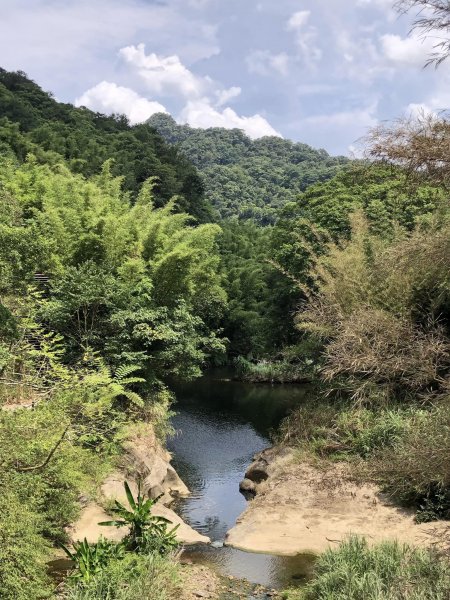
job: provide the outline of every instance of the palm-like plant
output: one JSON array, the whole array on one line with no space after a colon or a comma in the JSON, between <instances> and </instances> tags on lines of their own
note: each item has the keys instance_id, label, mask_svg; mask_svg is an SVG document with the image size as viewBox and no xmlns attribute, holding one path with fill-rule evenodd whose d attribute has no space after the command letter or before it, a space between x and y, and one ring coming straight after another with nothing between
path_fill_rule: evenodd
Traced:
<instances>
[{"instance_id":1,"label":"palm-like plant","mask_svg":"<svg viewBox=\"0 0 450 600\"><path fill-rule=\"evenodd\" d=\"M166 552L170 549L176 547L177 543L175 533L179 525L169 530L170 521L164 517L155 515L151 512L153 507L161 497L161 495L155 499L147 498L141 493L141 487L139 482L138 487L138 496L134 498L128 483L124 481L124 486L130 509L130 510L116 500L115 506L110 510L120 518L99 523L99 525L121 527L128 526L130 530L126 538L126 545L128 550L143 552L156 549L162 553Z\"/></svg>"},{"instance_id":2,"label":"palm-like plant","mask_svg":"<svg viewBox=\"0 0 450 600\"><path fill-rule=\"evenodd\" d=\"M69 575L73 579L81 580L86 583L102 570L112 558L120 558L124 555L124 550L122 546L101 538L94 544L89 544L85 537L84 540L73 544L73 551L71 551L64 545L60 544L67 555L74 563L77 568Z\"/></svg>"}]
</instances>

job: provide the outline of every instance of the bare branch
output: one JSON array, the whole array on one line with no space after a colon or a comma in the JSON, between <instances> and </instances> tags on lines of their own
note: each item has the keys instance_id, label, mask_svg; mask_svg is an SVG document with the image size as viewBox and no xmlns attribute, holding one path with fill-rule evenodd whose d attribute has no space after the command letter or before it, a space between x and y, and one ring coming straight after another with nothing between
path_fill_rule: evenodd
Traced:
<instances>
[{"instance_id":1,"label":"bare branch","mask_svg":"<svg viewBox=\"0 0 450 600\"><path fill-rule=\"evenodd\" d=\"M411 31L418 31L425 38L434 38L437 42L433 45L434 50L425 64L426 66L433 65L437 67L450 56L450 1L446 0L399 0L394 4L394 8L401 14L405 14L412 10L416 10L416 16Z\"/></svg>"},{"instance_id":2,"label":"bare branch","mask_svg":"<svg viewBox=\"0 0 450 600\"><path fill-rule=\"evenodd\" d=\"M402 167L411 175L438 186L450 187L450 122L445 115L437 116L424 114L416 118L407 118L399 120L391 124L383 124L372 129L366 139L368 148L367 153L368 158L396 165Z\"/></svg>"},{"instance_id":3,"label":"bare branch","mask_svg":"<svg viewBox=\"0 0 450 600\"><path fill-rule=\"evenodd\" d=\"M70 423L69 423L49 453L46 458L41 464L33 466L25 467L18 467L15 469L19 472L29 472L39 470L45 468L48 464L59 447L62 443L71 425Z\"/></svg>"}]
</instances>

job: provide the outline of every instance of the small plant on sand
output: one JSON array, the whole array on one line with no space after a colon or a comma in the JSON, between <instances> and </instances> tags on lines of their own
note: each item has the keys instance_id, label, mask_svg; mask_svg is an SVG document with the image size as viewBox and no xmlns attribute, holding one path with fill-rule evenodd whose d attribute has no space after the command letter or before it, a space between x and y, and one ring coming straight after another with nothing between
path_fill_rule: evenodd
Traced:
<instances>
[{"instance_id":1,"label":"small plant on sand","mask_svg":"<svg viewBox=\"0 0 450 600\"><path fill-rule=\"evenodd\" d=\"M124 540L125 548L130 551L145 553L158 551L157 552L164 554L177 547L176 532L179 526L169 529L170 521L164 517L152 514L152 509L161 497L159 495L156 499L146 498L141 492L141 487L139 482L137 496L135 499L126 481L124 486L130 509L127 508L116 500L111 512L118 516L118 519L98 523L103 526L129 527L130 531Z\"/></svg>"}]
</instances>

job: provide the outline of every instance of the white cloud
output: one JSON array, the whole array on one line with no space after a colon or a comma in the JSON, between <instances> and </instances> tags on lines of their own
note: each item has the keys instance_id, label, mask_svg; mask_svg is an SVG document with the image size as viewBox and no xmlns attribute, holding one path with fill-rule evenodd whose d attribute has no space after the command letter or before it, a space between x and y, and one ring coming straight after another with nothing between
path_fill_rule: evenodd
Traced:
<instances>
[{"instance_id":1,"label":"white cloud","mask_svg":"<svg viewBox=\"0 0 450 600\"><path fill-rule=\"evenodd\" d=\"M181 101L184 106L177 120L201 128L213 127L236 128L243 129L252 139L268 135L281 136L259 113L248 117L238 115L232 108L223 106L241 94L241 88L236 86L225 88L219 83L214 81L209 77L196 75L181 62L178 56L159 56L153 53L147 55L143 44L123 48L118 52L128 65L137 70L138 74L146 83L152 97L164 96L175 102ZM76 102L77 106L84 105L92 109L109 113L116 112L126 114L132 123L143 122L156 112L167 112L165 107L158 102L148 100L129 88L119 86L114 83L103 81L85 92Z\"/></svg>"},{"instance_id":2,"label":"white cloud","mask_svg":"<svg viewBox=\"0 0 450 600\"><path fill-rule=\"evenodd\" d=\"M249 72L261 75L269 75L272 73L277 73L284 76L288 75L289 67L289 57L285 52L274 54L267 50L258 50L252 52L246 57L246 61Z\"/></svg>"},{"instance_id":3,"label":"white cloud","mask_svg":"<svg viewBox=\"0 0 450 600\"><path fill-rule=\"evenodd\" d=\"M217 99L216 104L218 106L222 106L228 102L236 98L240 95L242 91L240 87L234 86L228 89L217 91L216 94Z\"/></svg>"},{"instance_id":4,"label":"white cloud","mask_svg":"<svg viewBox=\"0 0 450 600\"><path fill-rule=\"evenodd\" d=\"M81 97L77 98L75 102L75 106L85 106L90 109L109 114L124 114L129 118L131 125L146 121L152 114L159 112L167 112L166 108L158 102L148 100L140 96L134 91L128 88L119 86L114 83L103 81L85 92ZM188 123L194 127L207 128L212 127L237 128L243 130L253 139L265 136L281 136L268 122L265 118L257 114L249 117L239 116L235 111L228 107L222 110L218 108L219 104L212 105L208 98L201 98L197 100L189 100L176 121L183 123ZM222 98L223 102L240 93L240 88L231 88L224 91Z\"/></svg>"},{"instance_id":5,"label":"white cloud","mask_svg":"<svg viewBox=\"0 0 450 600\"><path fill-rule=\"evenodd\" d=\"M422 67L426 61L428 55L432 50L432 43L428 40L422 40L415 36L411 36L404 38L398 35L392 34L386 34L381 36L380 41L384 57L391 63L397 66Z\"/></svg>"},{"instance_id":6,"label":"white cloud","mask_svg":"<svg viewBox=\"0 0 450 600\"><path fill-rule=\"evenodd\" d=\"M139 74L145 81L151 93L158 95L163 95L181 94L187 98L200 97L211 86L212 80L207 77L200 77L195 75L188 69L184 66L177 55L167 56L159 56L155 53L145 54L145 45L141 43L136 46L132 45L123 48L119 51L119 55L129 64L138 69Z\"/></svg>"},{"instance_id":7,"label":"white cloud","mask_svg":"<svg viewBox=\"0 0 450 600\"><path fill-rule=\"evenodd\" d=\"M304 11L299 11L293 14L290 18L288 22L288 29L291 30L300 29L304 27L309 20L312 11L306 10L302 10Z\"/></svg>"},{"instance_id":8,"label":"white cloud","mask_svg":"<svg viewBox=\"0 0 450 600\"><path fill-rule=\"evenodd\" d=\"M125 114L132 125L146 121L152 115L158 112L167 112L166 108L158 102L148 100L140 96L134 91L125 87L119 86L114 83L104 81L86 91L83 95L75 100L75 106L85 106L90 109L108 114Z\"/></svg>"},{"instance_id":9,"label":"white cloud","mask_svg":"<svg viewBox=\"0 0 450 600\"><path fill-rule=\"evenodd\" d=\"M169 96L174 99L181 97L186 103L177 120L183 123L188 123L192 126L201 128L214 127L235 128L243 129L250 137L257 138L266 135L279 135L263 117L257 114L249 117L239 116L235 111L228 107L221 109L224 105L241 94L241 88L236 86L226 89L219 83L214 81L209 76L198 76L188 69L177 56L163 57L153 53L146 55L144 43L136 46L129 46L120 50L119 55L130 65L136 68L151 92L152 96Z\"/></svg>"},{"instance_id":10,"label":"white cloud","mask_svg":"<svg viewBox=\"0 0 450 600\"><path fill-rule=\"evenodd\" d=\"M72 92L77 93L96 82L111 77L114 72L114 63L112 59L117 49L143 39L151 40L154 48L166 55L176 54L189 63L208 58L219 53L216 27L206 21L201 11L188 7L186 0L151 1L145 0L16 0L12 2L0 0L0 44L1 66L10 70L23 69L45 87L61 93L68 89Z\"/></svg>"},{"instance_id":11,"label":"white cloud","mask_svg":"<svg viewBox=\"0 0 450 600\"><path fill-rule=\"evenodd\" d=\"M378 105L378 101L372 101L370 104L350 110L339 111L327 114L321 114L305 118L300 123L300 127L306 134L313 135L318 139L322 140L322 146L333 150L336 139L348 139L348 145L347 150L351 153L355 154L356 150L355 143L366 133L368 129L377 125L378 121L377 115Z\"/></svg>"},{"instance_id":12,"label":"white cloud","mask_svg":"<svg viewBox=\"0 0 450 600\"><path fill-rule=\"evenodd\" d=\"M228 107L221 111L213 107L207 98L203 98L198 100L189 101L181 113L177 120L182 123L187 123L194 127L204 128L217 127L222 127L228 129L238 128L243 130L247 135L253 139L259 138L265 136L272 136L283 137L268 122L266 119L258 114L248 117L238 115L235 111Z\"/></svg>"},{"instance_id":13,"label":"white cloud","mask_svg":"<svg viewBox=\"0 0 450 600\"><path fill-rule=\"evenodd\" d=\"M211 0L188 0L189 7L190 6L191 6L196 9L203 9L207 7L211 2Z\"/></svg>"},{"instance_id":14,"label":"white cloud","mask_svg":"<svg viewBox=\"0 0 450 600\"><path fill-rule=\"evenodd\" d=\"M358 123L368 127L374 126L377 122L376 113L378 102L374 102L366 107L347 111L341 111L333 113L312 116L305 119L305 123L312 125L317 125L331 127L344 127Z\"/></svg>"},{"instance_id":15,"label":"white cloud","mask_svg":"<svg viewBox=\"0 0 450 600\"><path fill-rule=\"evenodd\" d=\"M410 103L406 108L406 115L417 116L422 114L429 115L433 114L436 115L444 111L448 111L450 107L450 73L444 71L440 78L437 87L426 94L424 100L417 102Z\"/></svg>"},{"instance_id":16,"label":"white cloud","mask_svg":"<svg viewBox=\"0 0 450 600\"><path fill-rule=\"evenodd\" d=\"M312 12L308 10L302 10L294 13L287 22L287 30L295 32L296 43L299 49L301 55L306 65L310 68L314 68L321 59L323 54L321 49L317 43L318 37L318 32L316 28L308 24Z\"/></svg>"}]
</instances>

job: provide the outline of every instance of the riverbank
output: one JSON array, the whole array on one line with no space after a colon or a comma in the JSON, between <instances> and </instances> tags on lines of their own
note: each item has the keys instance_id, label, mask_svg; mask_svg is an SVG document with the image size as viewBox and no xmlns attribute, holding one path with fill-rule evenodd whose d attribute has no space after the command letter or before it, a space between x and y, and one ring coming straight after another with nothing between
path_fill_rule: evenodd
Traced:
<instances>
[{"instance_id":1,"label":"riverbank","mask_svg":"<svg viewBox=\"0 0 450 600\"><path fill-rule=\"evenodd\" d=\"M174 526L178 524L177 539L182 544L209 544L209 538L199 533L187 524L169 507L175 499L189 496L190 492L171 464L171 454L163 448L156 436L152 424L142 423L130 430L128 437L123 443L123 454L118 461L117 469L104 480L95 499L81 498L82 509L78 520L67 530L72 541L87 539L91 543L95 543L101 536L116 542L120 541L127 533L127 529L98 525L101 522L110 520L107 510L116 500L126 505L128 504L123 482L127 481L134 496L137 496L139 484L143 493L150 498L161 497L152 510L153 514L168 519Z\"/></svg>"},{"instance_id":2,"label":"riverbank","mask_svg":"<svg viewBox=\"0 0 450 600\"><path fill-rule=\"evenodd\" d=\"M213 569L204 565L182 564L180 573L182 584L181 600L196 600L200 599L209 600L276 600L282 597L276 590L253 584L243 579L239 579L232 577L221 576Z\"/></svg>"},{"instance_id":3,"label":"riverbank","mask_svg":"<svg viewBox=\"0 0 450 600\"><path fill-rule=\"evenodd\" d=\"M227 535L226 544L245 551L270 553L291 556L299 554L318 554L331 547L335 547L350 534L365 536L372 543L387 539L394 539L417 546L427 546L442 541L442 537L450 527L450 521L417 524L414 519L414 512L394 506L376 485L369 483L359 484L351 475L349 465L343 462L323 462L319 465L312 462L298 462L294 450L279 448L271 448L259 454L246 474L249 481L254 480L256 497L248 503L247 508Z\"/></svg>"}]
</instances>

